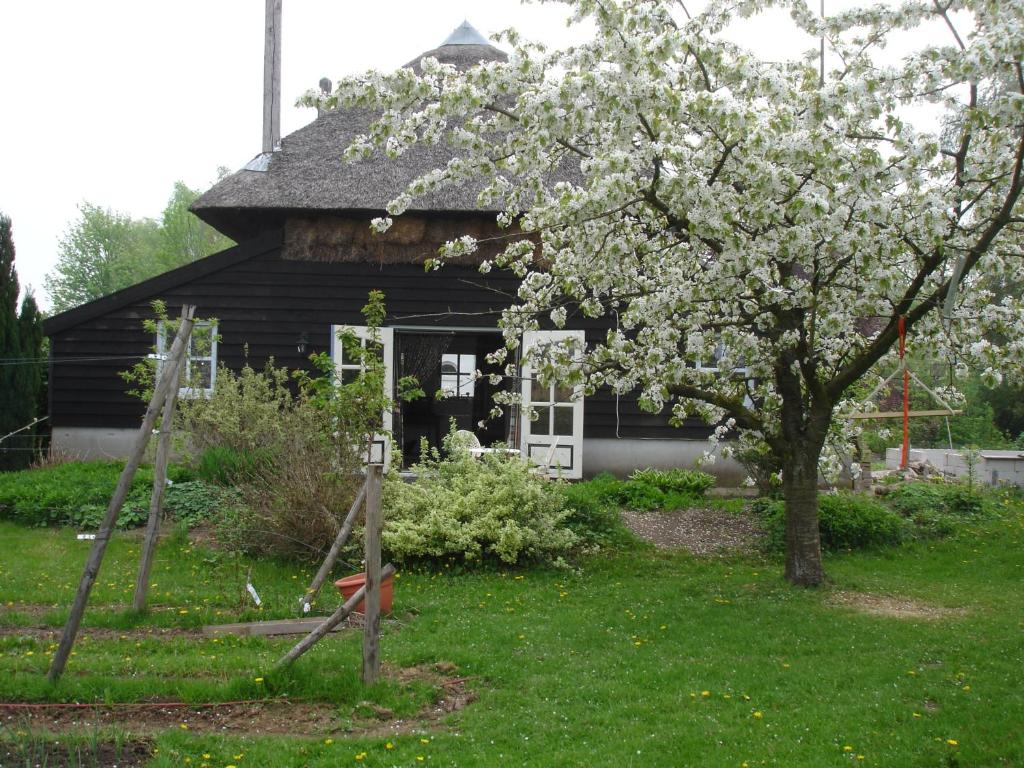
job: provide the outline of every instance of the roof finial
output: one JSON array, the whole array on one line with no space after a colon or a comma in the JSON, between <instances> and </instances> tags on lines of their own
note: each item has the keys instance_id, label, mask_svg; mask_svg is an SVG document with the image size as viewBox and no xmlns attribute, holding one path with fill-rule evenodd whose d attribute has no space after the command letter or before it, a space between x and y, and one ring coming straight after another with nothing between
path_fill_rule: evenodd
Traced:
<instances>
[{"instance_id":1,"label":"roof finial","mask_svg":"<svg viewBox=\"0 0 1024 768\"><path fill-rule=\"evenodd\" d=\"M489 40L485 37L468 22L468 20L464 20L444 41L441 45L484 45L488 46L492 45Z\"/></svg>"}]
</instances>

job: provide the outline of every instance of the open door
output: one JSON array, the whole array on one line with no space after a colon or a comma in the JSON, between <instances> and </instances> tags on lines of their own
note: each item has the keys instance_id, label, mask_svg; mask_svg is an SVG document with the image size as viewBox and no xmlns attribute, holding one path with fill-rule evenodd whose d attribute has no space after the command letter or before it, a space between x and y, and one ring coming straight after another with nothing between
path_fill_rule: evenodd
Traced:
<instances>
[{"instance_id":1,"label":"open door","mask_svg":"<svg viewBox=\"0 0 1024 768\"><path fill-rule=\"evenodd\" d=\"M343 383L348 383L356 378L363 369L359 357L352 349L346 354L346 341L339 337L339 331L347 328L352 331L357 338L361 348L366 349L368 344L377 345L377 355L383 360L385 373L384 380L385 395L390 398L394 398L394 331L390 328L382 328L376 329L377 342L371 339L371 329L364 326L331 325L332 344L331 353L337 373ZM374 435L371 447L370 463L383 463L385 473L389 469L391 454L391 438L393 423L392 409L388 408L382 413L382 431Z\"/></svg>"},{"instance_id":2,"label":"open door","mask_svg":"<svg viewBox=\"0 0 1024 768\"><path fill-rule=\"evenodd\" d=\"M582 387L567 387L554 382L543 384L533 376L532 366L525 361L522 367L522 400L523 412L520 448L524 456L541 465L547 465L551 475L572 479L582 478L583 411L583 398ZM585 342L584 331L533 331L524 333L523 344L524 359L527 351L537 345L571 338L582 353ZM531 407L538 417L532 421L526 415Z\"/></svg>"}]
</instances>

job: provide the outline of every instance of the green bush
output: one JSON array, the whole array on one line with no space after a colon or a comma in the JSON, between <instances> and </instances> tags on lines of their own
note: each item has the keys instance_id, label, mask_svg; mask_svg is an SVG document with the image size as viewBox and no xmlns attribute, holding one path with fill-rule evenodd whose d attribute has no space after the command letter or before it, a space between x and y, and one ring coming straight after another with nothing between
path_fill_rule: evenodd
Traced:
<instances>
[{"instance_id":1,"label":"green bush","mask_svg":"<svg viewBox=\"0 0 1024 768\"><path fill-rule=\"evenodd\" d=\"M219 518L226 508L235 507L240 503L239 494L233 489L226 488L200 480L172 484L165 492L163 508L165 515L171 516L179 523L190 529L200 523Z\"/></svg>"},{"instance_id":2,"label":"green bush","mask_svg":"<svg viewBox=\"0 0 1024 768\"><path fill-rule=\"evenodd\" d=\"M456 557L466 562L498 561L508 564L527 562L556 562L580 543L579 537L568 528L570 513L558 483L534 475L522 461L494 454L477 461L466 451L452 446L451 435L445 440L446 459L434 451L413 468L418 476L416 482L406 483L394 474L386 479L383 502L388 516L382 537L383 547L394 560L405 561Z\"/></svg>"},{"instance_id":3,"label":"green bush","mask_svg":"<svg viewBox=\"0 0 1024 768\"><path fill-rule=\"evenodd\" d=\"M893 486L884 497L884 501L895 511L914 524L917 534L923 536L944 536L953 533L965 518L977 517L984 512L984 494L959 483L954 484L921 482L912 482Z\"/></svg>"},{"instance_id":4,"label":"green bush","mask_svg":"<svg viewBox=\"0 0 1024 768\"><path fill-rule=\"evenodd\" d=\"M579 485L589 488L588 493L618 506L624 506L634 510L675 509L699 503L707 490L714 485L714 478L703 472L679 469L666 470L646 469L635 471L628 480L622 481L605 472Z\"/></svg>"},{"instance_id":5,"label":"green bush","mask_svg":"<svg viewBox=\"0 0 1024 768\"><path fill-rule=\"evenodd\" d=\"M616 493L608 493L601 480L596 479L588 482L559 484L559 488L564 498L564 503L569 513L564 525L571 530L585 546L596 546L605 547L628 542L631 538L631 534L622 522ZM610 475L606 475L617 485L620 482Z\"/></svg>"},{"instance_id":6,"label":"green bush","mask_svg":"<svg viewBox=\"0 0 1024 768\"><path fill-rule=\"evenodd\" d=\"M630 480L642 482L654 487L665 493L675 492L686 496L699 498L704 496L707 490L714 486L715 478L709 474L699 471L676 468L667 470L648 469L637 470L630 476Z\"/></svg>"},{"instance_id":7,"label":"green bush","mask_svg":"<svg viewBox=\"0 0 1024 768\"><path fill-rule=\"evenodd\" d=\"M899 544L907 535L907 525L901 517L883 504L870 497L859 494L841 492L819 494L819 530L823 549L836 550L887 546ZM772 549L783 550L785 546L785 519L783 502L761 497L751 504L752 511L760 516L767 535L767 544Z\"/></svg>"},{"instance_id":8,"label":"green bush","mask_svg":"<svg viewBox=\"0 0 1024 768\"><path fill-rule=\"evenodd\" d=\"M88 529L98 527L105 513L124 466L123 462L94 461L90 462L72 462L16 472L0 474L0 517L31 526L64 525ZM153 479L152 467L142 466L137 470L124 506L118 519L118 528L128 528L144 524L147 518ZM176 481L190 478L187 471L172 465L169 469L169 476Z\"/></svg>"},{"instance_id":9,"label":"green bush","mask_svg":"<svg viewBox=\"0 0 1024 768\"><path fill-rule=\"evenodd\" d=\"M204 450L197 461L196 470L198 477L204 481L226 487L233 487L260 474L268 462L267 451L247 450L239 450L223 445L212 445Z\"/></svg>"}]
</instances>

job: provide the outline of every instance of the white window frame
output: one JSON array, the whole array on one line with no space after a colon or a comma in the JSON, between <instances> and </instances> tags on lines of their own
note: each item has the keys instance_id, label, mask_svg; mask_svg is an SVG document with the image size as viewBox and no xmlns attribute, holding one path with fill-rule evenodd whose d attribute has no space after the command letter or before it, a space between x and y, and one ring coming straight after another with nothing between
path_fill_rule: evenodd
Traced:
<instances>
[{"instance_id":1,"label":"white window frame","mask_svg":"<svg viewBox=\"0 0 1024 768\"><path fill-rule=\"evenodd\" d=\"M373 329L363 326L331 325L331 356L334 363L336 373L340 381L343 371L348 370L363 371L363 362L346 362L344 358L343 345L339 334L343 331L350 331L360 340L361 346L365 350L367 341L376 333L376 341L381 344L384 364L384 394L389 398L394 399L394 328L386 327ZM383 463L385 473L390 469L391 439L393 427L393 410L387 407L382 414L383 431L374 435L372 442L370 459L371 463Z\"/></svg>"},{"instance_id":2,"label":"white window frame","mask_svg":"<svg viewBox=\"0 0 1024 768\"><path fill-rule=\"evenodd\" d=\"M192 332L189 337L188 344L184 357L185 367L183 376L179 376L179 382L184 381L185 385L180 385L178 397L192 399L212 396L216 382L218 347L218 324L213 321L198 320L194 323ZM161 374L164 362L170 350L170 344L167 338L167 328L161 320L157 327L156 349L157 369L157 378ZM188 384L192 379L192 362L207 361L210 365L210 381L208 387L193 387ZM210 354L205 356L193 355L193 337L200 329L209 329L211 336Z\"/></svg>"}]
</instances>

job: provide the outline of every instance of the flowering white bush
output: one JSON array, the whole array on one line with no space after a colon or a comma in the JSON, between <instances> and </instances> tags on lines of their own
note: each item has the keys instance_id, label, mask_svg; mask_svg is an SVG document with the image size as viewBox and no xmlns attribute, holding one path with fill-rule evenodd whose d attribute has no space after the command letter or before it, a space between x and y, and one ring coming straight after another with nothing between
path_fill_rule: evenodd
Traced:
<instances>
[{"instance_id":1,"label":"flowering white bush","mask_svg":"<svg viewBox=\"0 0 1024 768\"><path fill-rule=\"evenodd\" d=\"M552 346L532 351L537 369L593 390L638 391L644 407L724 422L764 445L781 469L786 503L787 577L810 585L822 580L815 485L833 415L856 381L890 368L901 315L918 344L978 365L991 381L1024 364L1024 303L1015 295L997 302L980 286L982 274L1024 280L1021 240L1024 147L1023 0L913 0L817 18L802 0L710 0L705 11L690 17L681 4L662 0L576 0L574 18L594 24L593 40L552 53L506 32L511 57L463 72L427 58L419 76L412 69L345 80L326 104L380 109L380 119L347 152L353 159L381 149L396 157L418 142L450 142L458 157L417 180L388 209L399 216L417 196L451 184L481 183L480 204L504 209L498 223L520 227L494 264L521 274L520 303L503 317L509 347L542 322L569 324L581 317L608 316L613 331L581 357ZM755 15L772 5L790 10L795 33L824 37L835 67L819 79L816 45L787 61L764 61L722 35L734 18ZM897 63L879 56L891 37L915 30L922 45ZM942 114L940 125L916 126L905 115L922 104ZM475 250L476 240L460 237L441 250L440 262Z\"/></svg>"},{"instance_id":2,"label":"flowering white bush","mask_svg":"<svg viewBox=\"0 0 1024 768\"><path fill-rule=\"evenodd\" d=\"M519 562L557 562L578 543L578 537L565 526L570 511L557 483L537 476L518 458L492 454L478 460L455 445L453 433L445 441L448 457L443 459L435 452L413 467L418 476L415 482L407 483L397 476L389 477L385 483L383 504L386 511L386 521L382 536L382 547L396 560L436 559L454 557L469 563L490 560L513 564Z\"/></svg>"}]
</instances>

